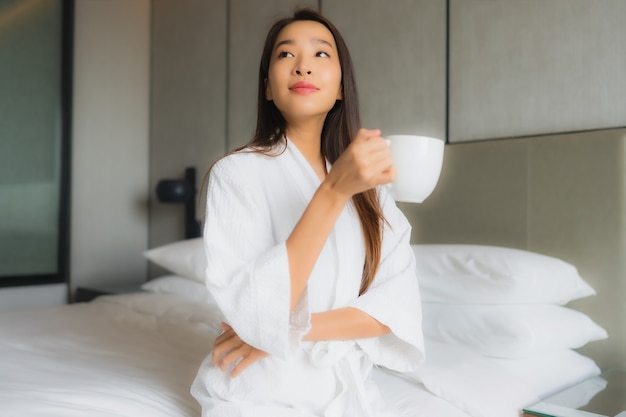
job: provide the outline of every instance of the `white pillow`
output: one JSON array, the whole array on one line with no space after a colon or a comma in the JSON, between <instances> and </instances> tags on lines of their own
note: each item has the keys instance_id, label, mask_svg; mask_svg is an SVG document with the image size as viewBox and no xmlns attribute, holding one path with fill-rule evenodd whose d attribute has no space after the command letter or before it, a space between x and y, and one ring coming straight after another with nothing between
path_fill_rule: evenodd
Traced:
<instances>
[{"instance_id":1,"label":"white pillow","mask_svg":"<svg viewBox=\"0 0 626 417\"><path fill-rule=\"evenodd\" d=\"M196 280L205 283L205 272L207 263L202 238L195 238L176 242L157 247L143 252L144 256L152 262L181 277Z\"/></svg>"},{"instance_id":2,"label":"white pillow","mask_svg":"<svg viewBox=\"0 0 626 417\"><path fill-rule=\"evenodd\" d=\"M442 244L440 245L412 245L416 258L418 279L420 283L422 302L442 302L484 304L539 303L565 304L572 300L596 294L594 290L581 278L574 266L560 259L532 252L517 249L493 246Z\"/></svg>"},{"instance_id":3,"label":"white pillow","mask_svg":"<svg viewBox=\"0 0 626 417\"><path fill-rule=\"evenodd\" d=\"M608 381L600 376L594 376L554 394L549 396L549 401L544 400L538 404L524 408L545 413L550 416L555 411L554 406L562 407L573 410L578 409L586 405L599 393L607 389ZM600 404L599 397L593 403Z\"/></svg>"},{"instance_id":4,"label":"white pillow","mask_svg":"<svg viewBox=\"0 0 626 417\"><path fill-rule=\"evenodd\" d=\"M556 351L521 359L492 359L500 368L514 375L528 385L539 398L544 398L591 377L598 376L602 372L593 360L573 350Z\"/></svg>"},{"instance_id":5,"label":"white pillow","mask_svg":"<svg viewBox=\"0 0 626 417\"><path fill-rule=\"evenodd\" d=\"M557 351L521 359L498 359L485 357L466 348L426 340L426 360L418 370L399 375L411 381L422 383L428 390L474 417L518 417L520 410L538 401L549 393L558 391L601 372L593 360L570 350Z\"/></svg>"},{"instance_id":6,"label":"white pillow","mask_svg":"<svg viewBox=\"0 0 626 417\"><path fill-rule=\"evenodd\" d=\"M145 291L154 293L175 295L187 299L203 302L212 302L213 300L206 286L202 283L178 276L174 275L167 275L150 280L142 285L142 289Z\"/></svg>"},{"instance_id":7,"label":"white pillow","mask_svg":"<svg viewBox=\"0 0 626 417\"><path fill-rule=\"evenodd\" d=\"M583 313L566 307L548 304L524 305L463 305L428 303L423 303L423 329L425 337L435 341L466 346L483 355L504 358L519 358L550 351L578 348L590 342L607 338L607 332Z\"/></svg>"},{"instance_id":8,"label":"white pillow","mask_svg":"<svg viewBox=\"0 0 626 417\"><path fill-rule=\"evenodd\" d=\"M512 373L498 366L495 359L486 358L467 349L441 343L434 343L426 340L426 359L418 370L399 375L409 380L423 384L429 391L467 413L473 417L519 417L519 412L523 407L537 402L539 398L529 385Z\"/></svg>"}]
</instances>

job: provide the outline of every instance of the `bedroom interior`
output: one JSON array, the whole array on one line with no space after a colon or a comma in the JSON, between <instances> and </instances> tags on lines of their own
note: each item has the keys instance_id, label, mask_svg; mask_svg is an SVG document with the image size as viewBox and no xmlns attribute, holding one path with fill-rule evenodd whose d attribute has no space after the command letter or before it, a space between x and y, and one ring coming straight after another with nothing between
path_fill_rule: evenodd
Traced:
<instances>
[{"instance_id":1,"label":"bedroom interior","mask_svg":"<svg viewBox=\"0 0 626 417\"><path fill-rule=\"evenodd\" d=\"M412 244L427 248L442 244L504 247L546 255L573 265L596 294L571 298L565 305L587 316L608 333L608 339L597 335L574 351L593 360L598 369L586 369L587 376L602 370L626 367L626 235L626 78L626 58L615 53L626 38L626 2L618 1L557 0L530 4L511 0L401 0L391 4L372 0L312 1L270 0L260 9L253 0L151 0L74 0L74 44L69 279L64 283L0 288L1 326L12 334L28 337L8 319L25 324L30 316L27 307L60 307L75 296L76 289L123 283L138 287L148 281L147 292L165 292L156 278L182 274L161 258L149 263L141 253L185 240L184 205L159 202L155 191L160 180L184 178L186 167L195 167L198 187L210 164L224 152L246 141L253 128L257 56L264 31L273 18L305 3L320 8L344 33L355 62L364 122L388 134L411 133L446 138L444 165L437 188L423 204L398 203L413 225ZM131 335L136 328L123 322L109 333L115 338L127 333L130 353L153 345L159 334L169 340L151 356L164 366L136 378L164 377L178 364L162 360L176 350L181 335L202 345L215 330L202 325L201 316L215 313L197 304L187 316L172 299L158 299L172 310L122 296L100 298L90 312L84 303L70 304L90 317L100 314L125 317L142 327L152 343ZM477 408L465 398L426 398L420 391L421 411L448 417L505 416L499 403ZM92 338L91 330L65 312L32 328L46 336L45 324L65 320ZM196 408L183 405L188 398L174 397L163 415L194 415ZM536 391L520 395L529 387L495 372L492 382L502 378L518 389L520 397L501 395L512 402L532 398ZM434 392L439 387L435 368L414 377ZM201 351L186 352L181 378L186 379ZM538 311L560 306L558 302L532 302L533 298L517 304ZM390 398L407 388L402 383L379 375L393 389ZM163 319L150 325L141 324L138 316L147 312ZM431 315L436 313L437 302L426 302ZM559 384L542 386L544 397ZM0 365L4 373L13 371L9 364ZM177 322L181 328L169 334L170 327ZM202 218L203 205L200 200L197 215ZM46 357L52 365L56 350ZM358 2L359 19L352 18ZM105 372L107 361L97 371Z\"/></svg>"}]
</instances>

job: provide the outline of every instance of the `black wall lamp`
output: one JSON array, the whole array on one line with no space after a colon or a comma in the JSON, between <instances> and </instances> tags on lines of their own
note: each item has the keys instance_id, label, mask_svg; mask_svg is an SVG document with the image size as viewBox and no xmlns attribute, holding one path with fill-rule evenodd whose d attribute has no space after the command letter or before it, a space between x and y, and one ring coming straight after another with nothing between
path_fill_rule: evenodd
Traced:
<instances>
[{"instance_id":1,"label":"black wall lamp","mask_svg":"<svg viewBox=\"0 0 626 417\"><path fill-rule=\"evenodd\" d=\"M156 192L158 200L167 203L184 203L185 207L185 239L201 237L201 230L200 223L196 218L196 171L194 167L188 167L185 171L185 175L184 179L168 179L162 180L157 183Z\"/></svg>"}]
</instances>

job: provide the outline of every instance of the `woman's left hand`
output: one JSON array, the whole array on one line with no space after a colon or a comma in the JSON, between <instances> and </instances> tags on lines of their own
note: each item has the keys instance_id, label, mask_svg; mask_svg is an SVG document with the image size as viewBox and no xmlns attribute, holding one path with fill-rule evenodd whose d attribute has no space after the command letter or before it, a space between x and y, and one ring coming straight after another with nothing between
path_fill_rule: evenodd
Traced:
<instances>
[{"instance_id":1,"label":"woman's left hand","mask_svg":"<svg viewBox=\"0 0 626 417\"><path fill-rule=\"evenodd\" d=\"M238 361L231 371L231 377L237 376L253 363L269 355L268 354L248 344L242 340L228 324L222 322L222 328L224 332L216 338L213 351L213 361L214 365L224 371L234 363Z\"/></svg>"}]
</instances>

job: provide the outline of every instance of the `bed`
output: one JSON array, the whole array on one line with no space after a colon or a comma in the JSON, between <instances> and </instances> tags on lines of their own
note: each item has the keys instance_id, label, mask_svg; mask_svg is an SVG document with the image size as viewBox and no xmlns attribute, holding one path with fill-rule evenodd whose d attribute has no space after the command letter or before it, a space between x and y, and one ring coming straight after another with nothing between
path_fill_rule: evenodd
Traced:
<instances>
[{"instance_id":1,"label":"bed","mask_svg":"<svg viewBox=\"0 0 626 417\"><path fill-rule=\"evenodd\" d=\"M523 407L565 387L601 372L594 361L576 351L579 347L607 337L606 331L586 315L566 306L569 301L592 296L594 291L573 266L559 259L536 253L504 247L471 245L423 245L414 245L422 294L427 357L423 366L416 372L399 375L384 369L375 369L374 377L388 403L399 410L404 417L515 417ZM199 366L219 331L221 315L201 281L205 262L200 239L189 239L149 250L145 254L150 261L167 270L168 274L146 282L141 293L101 296L90 302L43 309L21 310L0 314L0 416L4 416L192 417L201 415L199 407L188 391Z\"/></svg>"}]
</instances>

